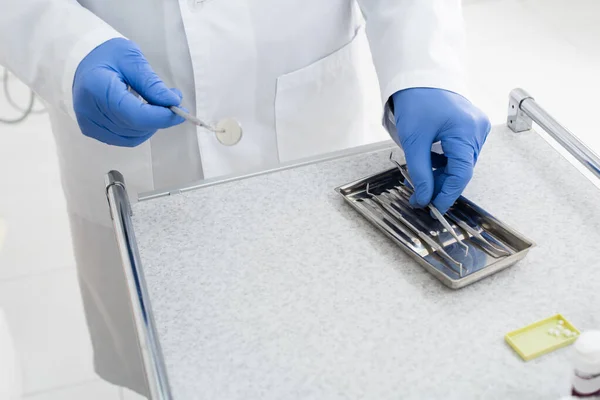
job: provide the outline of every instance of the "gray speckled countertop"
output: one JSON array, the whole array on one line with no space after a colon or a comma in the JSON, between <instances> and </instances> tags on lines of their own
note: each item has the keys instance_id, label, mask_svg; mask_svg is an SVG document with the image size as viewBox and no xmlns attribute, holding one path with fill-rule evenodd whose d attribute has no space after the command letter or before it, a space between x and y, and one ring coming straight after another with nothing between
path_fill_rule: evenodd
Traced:
<instances>
[{"instance_id":1,"label":"gray speckled countertop","mask_svg":"<svg viewBox=\"0 0 600 400\"><path fill-rule=\"evenodd\" d=\"M600 192L534 132L515 134L503 127L493 129L466 196L537 243L526 259L511 268L456 292L446 288L349 207L333 189L340 185L390 167L386 150L291 169L134 204L134 224L160 339L175 399L555 399L569 390L570 348L562 349L525 364L502 339L507 332L559 312L580 329L600 329L600 262L596 254L600 241Z\"/></svg>"}]
</instances>

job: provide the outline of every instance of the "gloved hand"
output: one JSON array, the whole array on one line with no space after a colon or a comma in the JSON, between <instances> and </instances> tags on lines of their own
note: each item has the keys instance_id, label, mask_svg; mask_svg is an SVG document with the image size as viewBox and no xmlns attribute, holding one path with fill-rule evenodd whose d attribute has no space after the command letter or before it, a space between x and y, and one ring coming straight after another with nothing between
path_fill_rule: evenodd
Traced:
<instances>
[{"instance_id":1,"label":"gloved hand","mask_svg":"<svg viewBox=\"0 0 600 400\"><path fill-rule=\"evenodd\" d=\"M411 199L411 205L424 207L431 203L443 213L451 207L461 194L471 179L478 156L490 130L490 122L486 115L462 96L446 90L431 88L412 88L399 91L392 96L399 141L405 153L409 173L415 186L415 192ZM444 155L431 152L432 145L440 140Z\"/></svg>"},{"instance_id":2,"label":"gloved hand","mask_svg":"<svg viewBox=\"0 0 600 400\"><path fill-rule=\"evenodd\" d=\"M137 45L127 39L115 38L102 44L89 53L80 63L76 71L73 86L73 104L78 123L84 135L114 146L134 147L149 139L158 129L170 127L181 123L185 120L164 107L180 105L183 95L176 89L169 89L153 71ZM146 100L148 105L128 90L128 85Z\"/></svg>"}]
</instances>

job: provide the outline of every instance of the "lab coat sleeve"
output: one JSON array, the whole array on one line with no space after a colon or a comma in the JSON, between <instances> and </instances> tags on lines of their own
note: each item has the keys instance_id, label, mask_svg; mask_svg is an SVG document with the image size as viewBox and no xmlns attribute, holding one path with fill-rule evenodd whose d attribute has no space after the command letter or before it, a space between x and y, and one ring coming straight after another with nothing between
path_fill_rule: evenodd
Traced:
<instances>
[{"instance_id":1,"label":"lab coat sleeve","mask_svg":"<svg viewBox=\"0 0 600 400\"><path fill-rule=\"evenodd\" d=\"M0 0L0 63L17 75L22 81L28 85L49 104L60 109L75 119L72 101L72 86L75 73L80 61L94 48L110 39L122 36L106 23L73 0Z\"/></svg>"},{"instance_id":2,"label":"lab coat sleeve","mask_svg":"<svg viewBox=\"0 0 600 400\"><path fill-rule=\"evenodd\" d=\"M400 90L415 87L431 87L449 90L467 96L463 64L463 57L465 50L465 40L461 4L461 0L357 0L361 8L366 21L366 30L373 59L379 80L383 104L387 105L391 95Z\"/></svg>"}]
</instances>

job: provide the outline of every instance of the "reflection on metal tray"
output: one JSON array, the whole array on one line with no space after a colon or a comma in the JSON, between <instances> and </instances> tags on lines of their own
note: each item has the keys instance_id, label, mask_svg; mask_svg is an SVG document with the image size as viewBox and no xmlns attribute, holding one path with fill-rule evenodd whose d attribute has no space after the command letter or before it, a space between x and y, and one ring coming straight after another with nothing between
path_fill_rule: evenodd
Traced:
<instances>
[{"instance_id":1,"label":"reflection on metal tray","mask_svg":"<svg viewBox=\"0 0 600 400\"><path fill-rule=\"evenodd\" d=\"M426 269L448 287L455 289L463 287L510 266L524 257L535 244L462 196L445 216L455 232L455 236L426 210L412 208L408 200L413 190L406 180L407 174L404 165L396 163L397 167L342 186L336 189L351 206L382 231Z\"/></svg>"}]
</instances>

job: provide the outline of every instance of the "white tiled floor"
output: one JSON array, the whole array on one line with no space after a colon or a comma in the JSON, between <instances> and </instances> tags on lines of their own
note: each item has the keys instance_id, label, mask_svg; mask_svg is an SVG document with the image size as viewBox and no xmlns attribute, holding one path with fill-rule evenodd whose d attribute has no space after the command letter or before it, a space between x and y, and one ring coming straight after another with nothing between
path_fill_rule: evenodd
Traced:
<instances>
[{"instance_id":1,"label":"white tiled floor","mask_svg":"<svg viewBox=\"0 0 600 400\"><path fill-rule=\"evenodd\" d=\"M121 400L144 400L145 398L138 394L127 389L121 389L121 396L122 396Z\"/></svg>"},{"instance_id":2,"label":"white tiled floor","mask_svg":"<svg viewBox=\"0 0 600 400\"><path fill-rule=\"evenodd\" d=\"M5 311L21 361L25 398L35 400L69 400L73 399L139 400L140 396L100 381L93 372L91 349L79 294L69 236L64 200L61 194L53 141L46 116L37 114L18 126L0 125L0 170L3 174L0 202L0 219L4 219L7 231L4 245L0 244L0 307ZM600 136L595 131L596 97L600 89L600 0L465 0L465 15L470 41L469 62L472 100L489 114L494 124L504 123L508 93L512 88L520 86L526 89L544 106L591 147L600 153ZM9 116L7 106L0 94L0 116Z\"/></svg>"},{"instance_id":3,"label":"white tiled floor","mask_svg":"<svg viewBox=\"0 0 600 400\"><path fill-rule=\"evenodd\" d=\"M110 400L119 399L119 388L104 382L96 380L91 382L77 384L32 395L27 397L27 399L34 400Z\"/></svg>"},{"instance_id":4,"label":"white tiled floor","mask_svg":"<svg viewBox=\"0 0 600 400\"><path fill-rule=\"evenodd\" d=\"M19 356L23 375L23 386L27 392L39 392L48 388L93 380L95 376L90 360L92 352L84 319L75 270L71 268L66 268L32 274L31 276L0 281L0 303L6 315Z\"/></svg>"}]
</instances>

